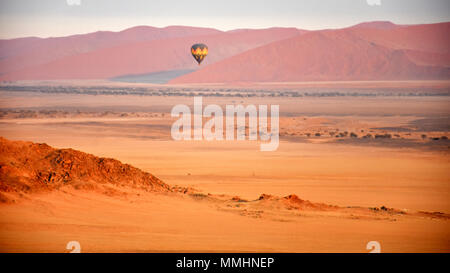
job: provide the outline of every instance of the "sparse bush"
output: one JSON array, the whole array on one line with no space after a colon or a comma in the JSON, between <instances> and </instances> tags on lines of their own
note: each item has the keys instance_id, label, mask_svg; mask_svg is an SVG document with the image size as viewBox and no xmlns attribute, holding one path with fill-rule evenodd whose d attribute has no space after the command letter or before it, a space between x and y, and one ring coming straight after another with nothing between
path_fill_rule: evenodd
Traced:
<instances>
[{"instance_id":1,"label":"sparse bush","mask_svg":"<svg viewBox=\"0 0 450 273\"><path fill-rule=\"evenodd\" d=\"M376 134L375 137L377 139L388 139L392 138L391 134L387 134L388 133L384 134Z\"/></svg>"},{"instance_id":2,"label":"sparse bush","mask_svg":"<svg viewBox=\"0 0 450 273\"><path fill-rule=\"evenodd\" d=\"M317 137L320 137L322 135L319 133L315 133L316 138Z\"/></svg>"},{"instance_id":3,"label":"sparse bush","mask_svg":"<svg viewBox=\"0 0 450 273\"><path fill-rule=\"evenodd\" d=\"M207 195L206 194L198 193L192 193L191 196L192 197L196 199L202 199L207 198Z\"/></svg>"},{"instance_id":4,"label":"sparse bush","mask_svg":"<svg viewBox=\"0 0 450 273\"><path fill-rule=\"evenodd\" d=\"M355 138L359 137L358 136L358 135L352 132L350 133L350 137Z\"/></svg>"}]
</instances>

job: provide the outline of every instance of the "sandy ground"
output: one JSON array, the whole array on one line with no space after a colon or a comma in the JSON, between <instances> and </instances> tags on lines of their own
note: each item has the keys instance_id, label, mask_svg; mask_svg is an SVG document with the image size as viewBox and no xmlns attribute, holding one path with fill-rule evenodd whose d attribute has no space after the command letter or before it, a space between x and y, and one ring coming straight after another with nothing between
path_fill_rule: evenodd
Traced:
<instances>
[{"instance_id":1,"label":"sandy ground","mask_svg":"<svg viewBox=\"0 0 450 273\"><path fill-rule=\"evenodd\" d=\"M82 252L367 252L366 243L373 240L380 241L383 252L448 252L448 221L423 217L410 218L405 216L369 218L365 217L318 214L309 215L300 211L289 215L281 214L279 210L272 212L270 207L255 215L230 212L205 202L201 202L177 196L167 196L159 194L150 194L125 198L111 197L90 192L69 190L36 197L16 205L3 205L0 211L1 223L0 244L2 251L15 252L65 252L67 241L80 241Z\"/></svg>"},{"instance_id":2,"label":"sandy ground","mask_svg":"<svg viewBox=\"0 0 450 273\"><path fill-rule=\"evenodd\" d=\"M305 98L301 99L265 98L206 98L203 103L279 103L282 110L281 128L282 140L276 152L267 153L259 152L259 142L193 141L172 142L168 133L172 119L166 116L173 105L180 103L192 104L192 98L34 94L23 93L19 95L5 92L0 97L0 105L3 111L52 109L69 113L39 114L35 117L20 117L10 112L0 119L0 135L9 139L43 142L58 148L72 148L100 156L111 157L130 164L156 175L168 184L193 187L202 193L222 194L255 200L263 193L281 196L296 194L302 199L345 207L354 206L366 208L384 206L412 213L420 211L450 213L450 183L448 142L433 142L429 137L449 136L448 121L438 121L450 116L449 99L444 97L388 98ZM126 197L106 196L93 192L68 189L21 200L16 204L0 206L0 251L29 252L64 252L67 241L78 240L83 251L90 252L240 251L263 252L367 252L365 247L368 241L379 241L383 252L450 252L450 232L448 220L421 215L413 217L401 215L373 216L350 211L344 214L279 211L272 207L246 208L248 213L230 210L227 206L179 195L153 194L130 195ZM328 133L345 131L358 133L358 139L365 134L391 133L400 135L386 142L361 142L346 137L339 141ZM433 126L423 129L417 120L434 119ZM321 132L321 137L313 137L316 132ZM72 114L77 109L83 113Z\"/></svg>"}]
</instances>

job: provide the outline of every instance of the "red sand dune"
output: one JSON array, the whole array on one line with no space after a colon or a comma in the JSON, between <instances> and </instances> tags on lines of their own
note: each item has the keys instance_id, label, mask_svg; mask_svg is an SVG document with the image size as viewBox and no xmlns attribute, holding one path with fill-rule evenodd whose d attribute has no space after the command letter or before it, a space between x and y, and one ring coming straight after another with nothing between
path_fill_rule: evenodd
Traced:
<instances>
[{"instance_id":1,"label":"red sand dune","mask_svg":"<svg viewBox=\"0 0 450 273\"><path fill-rule=\"evenodd\" d=\"M371 42L394 49L408 49L422 51L442 53L450 53L450 22L444 23L415 25L393 28L385 30L381 29L353 28L350 29L354 34L361 38Z\"/></svg>"},{"instance_id":2,"label":"red sand dune","mask_svg":"<svg viewBox=\"0 0 450 273\"><path fill-rule=\"evenodd\" d=\"M208 66L200 70L174 79L170 83L203 83L226 82L265 82L339 80L393 80L450 79L450 44L448 40L450 36L450 23L438 24L413 26L383 29L358 27L336 30L316 31L300 36L276 42L257 48Z\"/></svg>"},{"instance_id":3,"label":"red sand dune","mask_svg":"<svg viewBox=\"0 0 450 273\"><path fill-rule=\"evenodd\" d=\"M212 63L253 48L267 44L271 42L299 35L305 31L292 28L273 28L260 30L244 30L233 32L221 32L217 33L211 30L205 31L199 35L185 35L174 38L167 35L158 39L149 39L150 41L127 42L122 40L106 45L95 45L92 50L81 51L77 54L65 54L73 49L64 45L55 45L56 51L60 50L64 51L65 56L59 56L57 52L52 56L53 60L43 65L41 58L29 54L45 55L50 48L45 46L42 50L38 50L1 61L0 66L5 70L11 71L11 67L28 67L0 76L4 80L19 80L26 79L30 80L49 79L91 79L108 78L121 75L132 74L139 74L178 69L192 69L198 67L191 57L189 49L193 43L200 42L207 43L210 49L210 54L203 64ZM74 38L68 37L59 39L68 43ZM79 45L84 45L85 41L80 41ZM12 65L16 62L20 63L16 65Z\"/></svg>"},{"instance_id":4,"label":"red sand dune","mask_svg":"<svg viewBox=\"0 0 450 273\"><path fill-rule=\"evenodd\" d=\"M120 32L100 32L56 38L25 38L0 41L0 80L88 79L104 79L123 75L140 74L171 70L201 69L175 79L171 83L253 82L263 81L268 82L334 80L389 80L450 79L450 53L450 23L404 26L396 25L390 22L367 22L343 29L306 32L295 28L275 28L259 30L240 29L226 32L205 28L197 28L177 26L164 28L136 27ZM207 43L211 51L200 67L196 65L187 49L195 42Z\"/></svg>"},{"instance_id":5,"label":"red sand dune","mask_svg":"<svg viewBox=\"0 0 450 273\"><path fill-rule=\"evenodd\" d=\"M147 26L138 26L118 32L100 31L93 33L69 36L68 37L42 38L31 37L7 40L0 40L0 73L5 73L50 62L68 56L72 56L93 51L98 49L112 47L120 45L139 42L190 36L210 35L222 33L221 31L208 28L202 28L179 26L173 26L162 28L158 28Z\"/></svg>"},{"instance_id":6,"label":"red sand dune","mask_svg":"<svg viewBox=\"0 0 450 273\"><path fill-rule=\"evenodd\" d=\"M398 25L393 23L389 21L373 21L371 22L364 22L353 26L350 28L360 28L379 29L393 29L395 28L402 27L402 25Z\"/></svg>"}]
</instances>

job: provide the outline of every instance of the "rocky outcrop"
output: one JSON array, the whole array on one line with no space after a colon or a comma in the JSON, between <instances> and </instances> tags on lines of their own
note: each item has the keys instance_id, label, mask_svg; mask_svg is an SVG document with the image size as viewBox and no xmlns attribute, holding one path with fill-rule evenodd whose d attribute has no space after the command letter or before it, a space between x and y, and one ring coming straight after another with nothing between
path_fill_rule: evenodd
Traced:
<instances>
[{"instance_id":1,"label":"rocky outcrop","mask_svg":"<svg viewBox=\"0 0 450 273\"><path fill-rule=\"evenodd\" d=\"M71 149L56 149L44 144L20 141L10 141L0 137L0 192L7 193L26 193L43 191L57 189L66 185L71 185L78 189L94 189L101 185L138 188L147 191L170 191L170 187L151 174L129 165L114 159L97 157L93 155Z\"/></svg>"}]
</instances>

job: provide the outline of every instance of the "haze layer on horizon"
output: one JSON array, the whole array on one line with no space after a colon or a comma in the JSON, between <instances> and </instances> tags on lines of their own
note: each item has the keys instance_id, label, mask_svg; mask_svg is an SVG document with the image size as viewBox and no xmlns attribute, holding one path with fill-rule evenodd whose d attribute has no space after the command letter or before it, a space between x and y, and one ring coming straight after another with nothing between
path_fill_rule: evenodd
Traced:
<instances>
[{"instance_id":1,"label":"haze layer on horizon","mask_svg":"<svg viewBox=\"0 0 450 273\"><path fill-rule=\"evenodd\" d=\"M180 25L216 28L220 30L228 30L244 28L293 27L312 30L331 28L340 28L368 21L391 21L397 24L418 24L450 21L450 0L435 0L431 1L421 0L305 0L301 1L297 0L233 0L223 1L219 0L201 1L167 0L132 0L128 1L110 0L0 0L0 39L6 39L29 36L46 37L65 36L105 30L116 31L139 25L146 25L160 27L172 25Z\"/></svg>"}]
</instances>

